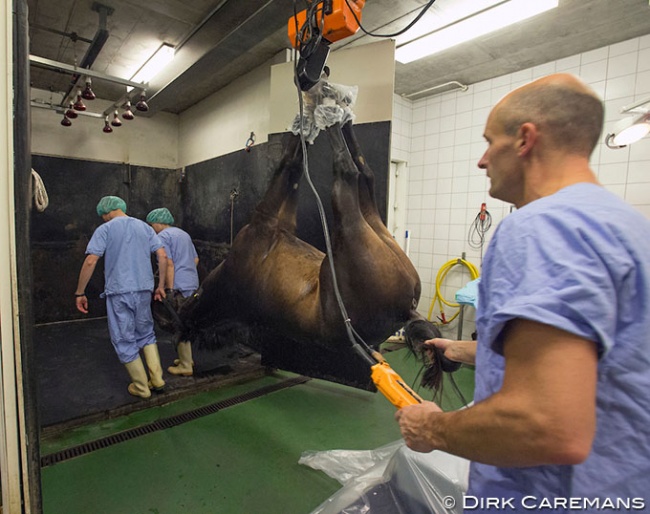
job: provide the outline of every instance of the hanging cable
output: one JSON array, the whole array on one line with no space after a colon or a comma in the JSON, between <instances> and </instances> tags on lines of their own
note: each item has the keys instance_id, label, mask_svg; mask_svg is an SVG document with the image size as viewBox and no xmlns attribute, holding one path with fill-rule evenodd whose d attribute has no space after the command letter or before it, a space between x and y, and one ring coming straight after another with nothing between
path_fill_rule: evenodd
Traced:
<instances>
[{"instance_id":1,"label":"hanging cable","mask_svg":"<svg viewBox=\"0 0 650 514\"><path fill-rule=\"evenodd\" d=\"M422 8L419 14L403 29L397 32L390 34L378 34L367 31L362 25L356 14L352 8L350 4L350 0L345 0L355 20L359 27L365 34L373 37L384 38L392 38L401 35L407 31L415 25L432 5L434 4L436 0L431 0L424 6Z\"/></svg>"},{"instance_id":2,"label":"hanging cable","mask_svg":"<svg viewBox=\"0 0 650 514\"><path fill-rule=\"evenodd\" d=\"M483 250L485 242L485 236L491 227L492 223L492 217L486 207L486 203L482 203L480 210L471 224L468 233L468 243L471 248L480 250L480 261L482 264Z\"/></svg>"},{"instance_id":3,"label":"hanging cable","mask_svg":"<svg viewBox=\"0 0 650 514\"><path fill-rule=\"evenodd\" d=\"M335 266L328 225L321 198L310 176L306 142L304 132L304 102L298 75L298 68L296 64L294 67L294 82L298 94L299 104L299 131L303 156L303 161L304 175L314 195L322 227L330 270L332 278L334 294L342 317L348 338L352 344L352 348L359 353L360 356L374 364L373 359L358 346L360 342L366 349L370 349L368 345L353 327L344 304L340 291ZM310 16L308 15L307 20L302 28L296 27L297 34L303 30L307 30L304 26L309 24ZM297 26L296 8L296 4L294 0L294 18ZM297 50L294 50L294 62L298 63L297 55ZM316 9L315 4L310 9L315 17ZM321 25L325 17L321 15Z\"/></svg>"}]
</instances>

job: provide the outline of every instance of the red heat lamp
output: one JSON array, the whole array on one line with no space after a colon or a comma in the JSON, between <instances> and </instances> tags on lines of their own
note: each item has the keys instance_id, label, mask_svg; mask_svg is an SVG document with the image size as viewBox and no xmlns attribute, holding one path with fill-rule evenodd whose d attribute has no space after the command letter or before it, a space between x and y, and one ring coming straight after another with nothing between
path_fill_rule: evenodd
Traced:
<instances>
[{"instance_id":1,"label":"red heat lamp","mask_svg":"<svg viewBox=\"0 0 650 514\"><path fill-rule=\"evenodd\" d=\"M61 123L62 126L67 127L71 126L72 124L71 120L66 116L68 115L64 115L64 116L60 123ZM76 116L76 113L75 114Z\"/></svg>"},{"instance_id":2,"label":"red heat lamp","mask_svg":"<svg viewBox=\"0 0 650 514\"><path fill-rule=\"evenodd\" d=\"M75 103L71 102L69 103L69 107L65 112L65 117L69 118L70 119L76 119L78 116L77 112L75 112L74 108L74 104Z\"/></svg>"},{"instance_id":3,"label":"red heat lamp","mask_svg":"<svg viewBox=\"0 0 650 514\"><path fill-rule=\"evenodd\" d=\"M86 80L85 84L86 84L84 89L82 93L81 94L82 98L86 99L87 100L94 100L96 97L95 93L92 91L91 84L91 78L87 76Z\"/></svg>"},{"instance_id":4,"label":"red heat lamp","mask_svg":"<svg viewBox=\"0 0 650 514\"><path fill-rule=\"evenodd\" d=\"M130 101L127 101L124 106L124 111L122 115L122 118L126 120L132 120L134 119L134 115L131 109L131 105Z\"/></svg>"},{"instance_id":5,"label":"red heat lamp","mask_svg":"<svg viewBox=\"0 0 650 514\"><path fill-rule=\"evenodd\" d=\"M76 101L73 105L73 109L77 111L86 111L86 107L82 99L82 95L80 91L80 88L78 88L77 100Z\"/></svg>"},{"instance_id":6,"label":"red heat lamp","mask_svg":"<svg viewBox=\"0 0 650 514\"><path fill-rule=\"evenodd\" d=\"M119 127L123 124L122 123L119 118L118 112L119 111L115 110L113 120L111 121L111 125L115 127Z\"/></svg>"},{"instance_id":7,"label":"red heat lamp","mask_svg":"<svg viewBox=\"0 0 650 514\"><path fill-rule=\"evenodd\" d=\"M140 99L136 104L136 106L135 106L138 111L145 112L149 110L148 104L146 102L146 98L144 94L140 95Z\"/></svg>"},{"instance_id":8,"label":"red heat lamp","mask_svg":"<svg viewBox=\"0 0 650 514\"><path fill-rule=\"evenodd\" d=\"M106 133L112 133L113 131L113 129L110 124L107 116L105 119L105 125L103 129L103 132Z\"/></svg>"}]
</instances>

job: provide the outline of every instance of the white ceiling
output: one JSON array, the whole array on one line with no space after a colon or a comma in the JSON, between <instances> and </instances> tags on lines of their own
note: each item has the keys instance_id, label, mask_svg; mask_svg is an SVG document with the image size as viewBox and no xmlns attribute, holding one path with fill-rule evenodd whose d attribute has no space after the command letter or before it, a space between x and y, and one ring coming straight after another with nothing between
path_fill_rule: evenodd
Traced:
<instances>
[{"instance_id":1,"label":"white ceiling","mask_svg":"<svg viewBox=\"0 0 650 514\"><path fill-rule=\"evenodd\" d=\"M155 49L164 42L177 46L178 50L173 64L152 81L147 92L152 112L162 111L180 113L290 46L286 32L288 20L293 13L293 0L57 0L27 0L29 11L30 54L70 65L81 65L94 37L104 28L108 36L89 69L101 74L128 79ZM396 63L395 92L417 98L417 92L451 81L470 84L642 35L650 34L650 0L561 0L558 8L517 25L409 64ZM366 30L383 34L392 33L406 26L428 1L424 0L367 0L363 12L362 24ZM31 79L33 87L60 92L74 91L70 75L31 65ZM445 19L474 0L437 0L421 22ZM125 86L94 78L93 89L102 98L116 102L125 92ZM335 44L333 49L369 43L375 39L360 32ZM298 1L298 11L304 7L304 1Z\"/></svg>"}]
</instances>

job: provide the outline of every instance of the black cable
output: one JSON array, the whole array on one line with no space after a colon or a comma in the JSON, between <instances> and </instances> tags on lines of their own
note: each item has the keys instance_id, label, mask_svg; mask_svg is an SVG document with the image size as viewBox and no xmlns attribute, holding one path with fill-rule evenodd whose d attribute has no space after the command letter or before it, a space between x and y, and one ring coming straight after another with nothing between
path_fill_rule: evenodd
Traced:
<instances>
[{"instance_id":1,"label":"black cable","mask_svg":"<svg viewBox=\"0 0 650 514\"><path fill-rule=\"evenodd\" d=\"M424 6L420 12L413 21L408 24L405 28L397 32L390 34L376 34L368 31L363 27L354 10L350 4L350 0L345 0L353 16L359 27L365 34L373 37L386 38L390 38L398 36L408 31L411 27L417 23L430 7L434 4L436 0L431 0Z\"/></svg>"},{"instance_id":2,"label":"black cable","mask_svg":"<svg viewBox=\"0 0 650 514\"><path fill-rule=\"evenodd\" d=\"M298 49L302 58L306 59L311 56L314 51L319 45L322 39L322 34L324 26L325 16L321 14L320 26L317 17L319 11L322 12L324 8L320 7L323 2L321 0L307 5L309 6L305 9L306 17L304 24L298 28L298 24L296 3L294 0L294 20L296 31L296 40L293 46Z\"/></svg>"},{"instance_id":3,"label":"black cable","mask_svg":"<svg viewBox=\"0 0 650 514\"><path fill-rule=\"evenodd\" d=\"M371 364L376 364L373 358L358 347L360 342L366 350L370 350L370 347L356 331L352 325L346 309L339 289L328 225L321 198L310 176L307 150L304 133L304 103L298 77L298 71L297 66L294 66L294 83L297 89L299 100L299 113L300 125L299 125L301 144L303 155L303 165L305 177L315 197L324 236L327 256L331 274L335 296L346 330L347 335L351 343L354 350L356 351ZM293 60L297 63L297 58Z\"/></svg>"},{"instance_id":4,"label":"black cable","mask_svg":"<svg viewBox=\"0 0 650 514\"><path fill-rule=\"evenodd\" d=\"M484 203L479 212L471 224L468 233L468 245L472 248L481 250L481 263L482 261L483 247L485 243L486 234L492 226L492 218Z\"/></svg>"}]
</instances>

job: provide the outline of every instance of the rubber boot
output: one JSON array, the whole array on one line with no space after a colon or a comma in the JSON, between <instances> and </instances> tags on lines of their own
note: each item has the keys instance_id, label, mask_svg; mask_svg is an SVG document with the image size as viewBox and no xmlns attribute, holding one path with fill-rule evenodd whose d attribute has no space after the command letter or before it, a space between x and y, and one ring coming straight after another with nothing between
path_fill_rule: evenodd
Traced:
<instances>
[{"instance_id":1,"label":"rubber boot","mask_svg":"<svg viewBox=\"0 0 650 514\"><path fill-rule=\"evenodd\" d=\"M128 387L128 391L131 395L143 398L149 398L151 395L148 385L147 373L146 372L142 361L140 357L135 360L125 364L128 373L132 381Z\"/></svg>"},{"instance_id":2,"label":"rubber boot","mask_svg":"<svg viewBox=\"0 0 650 514\"><path fill-rule=\"evenodd\" d=\"M178 366L180 362L180 359L176 358L175 360L174 358L173 364L174 366ZM194 365L194 361L192 359L192 366Z\"/></svg>"},{"instance_id":3,"label":"rubber boot","mask_svg":"<svg viewBox=\"0 0 650 514\"><path fill-rule=\"evenodd\" d=\"M191 343L189 342L179 342L177 348L179 358L177 365L168 367L168 372L174 375L189 376L193 376L193 365Z\"/></svg>"},{"instance_id":4,"label":"rubber boot","mask_svg":"<svg viewBox=\"0 0 650 514\"><path fill-rule=\"evenodd\" d=\"M163 373L158 349L156 343L143 346L143 351L149 372L150 380L147 386L157 392L163 392L164 390L165 383L162 377Z\"/></svg>"}]
</instances>

